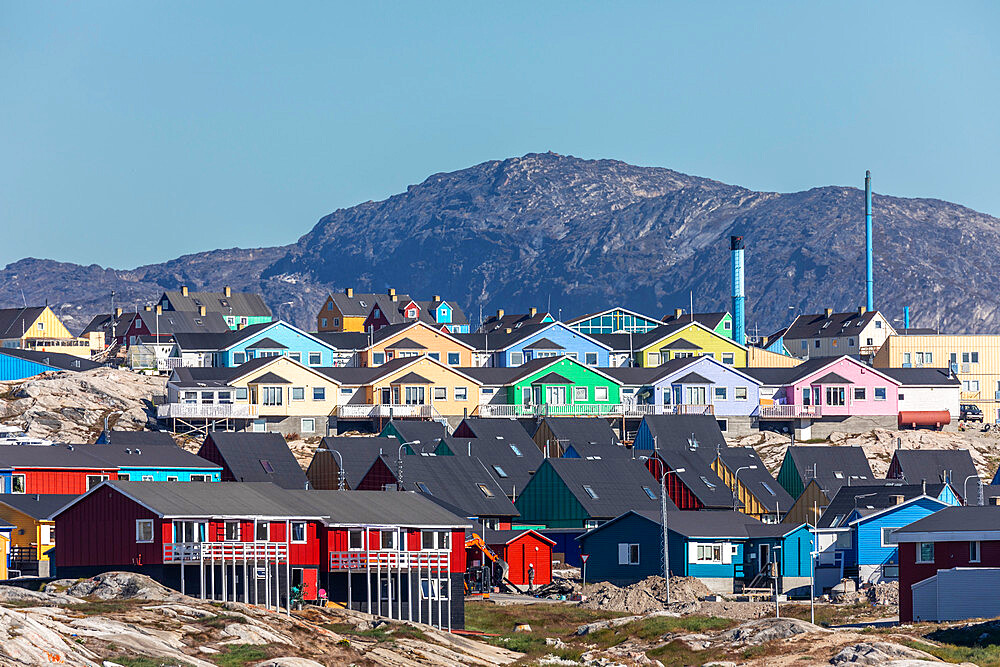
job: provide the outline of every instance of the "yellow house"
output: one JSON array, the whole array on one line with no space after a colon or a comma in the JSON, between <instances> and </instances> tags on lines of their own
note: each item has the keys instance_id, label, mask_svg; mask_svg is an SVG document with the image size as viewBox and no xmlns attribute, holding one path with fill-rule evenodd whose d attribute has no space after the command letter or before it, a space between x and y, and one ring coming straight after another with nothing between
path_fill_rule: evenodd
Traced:
<instances>
[{"instance_id":1,"label":"yellow house","mask_svg":"<svg viewBox=\"0 0 1000 667\"><path fill-rule=\"evenodd\" d=\"M691 322L681 322L664 325L644 334L635 337L636 357L639 366L650 368L656 367L669 360L695 356L712 356L718 361L739 368L747 368L747 348L715 332L696 321Z\"/></svg>"},{"instance_id":2,"label":"yellow house","mask_svg":"<svg viewBox=\"0 0 1000 667\"><path fill-rule=\"evenodd\" d=\"M364 332L364 322L376 301L376 294L359 294L354 292L353 288L348 288L342 293L330 293L321 308L317 316L317 332Z\"/></svg>"},{"instance_id":3,"label":"yellow house","mask_svg":"<svg viewBox=\"0 0 1000 667\"><path fill-rule=\"evenodd\" d=\"M754 449L750 447L733 447L720 451L710 467L734 493L742 505L741 512L767 523L777 523L784 512L789 512L793 505L793 499L776 481L770 474Z\"/></svg>"},{"instance_id":4,"label":"yellow house","mask_svg":"<svg viewBox=\"0 0 1000 667\"><path fill-rule=\"evenodd\" d=\"M0 494L0 521L10 524L14 527L10 537L10 558L13 568L21 570L21 574L34 574L44 577L52 575L50 565L50 556L55 546L54 521L50 520L53 514L73 501L78 496L71 494Z\"/></svg>"},{"instance_id":5,"label":"yellow house","mask_svg":"<svg viewBox=\"0 0 1000 667\"><path fill-rule=\"evenodd\" d=\"M8 572L7 565L9 550L9 545L10 541L8 536L5 532L0 532L0 580L4 580L8 578ZM0 528L4 527L1 523Z\"/></svg>"},{"instance_id":6,"label":"yellow house","mask_svg":"<svg viewBox=\"0 0 1000 667\"><path fill-rule=\"evenodd\" d=\"M421 321L391 325L383 327L372 334L373 344L359 353L360 366L378 366L394 359L425 356L452 367L469 367L473 365L473 347Z\"/></svg>"},{"instance_id":7,"label":"yellow house","mask_svg":"<svg viewBox=\"0 0 1000 667\"><path fill-rule=\"evenodd\" d=\"M792 356L781 354L764 349L751 346L747 346L748 368L790 368L801 364L803 360Z\"/></svg>"},{"instance_id":8,"label":"yellow house","mask_svg":"<svg viewBox=\"0 0 1000 667\"><path fill-rule=\"evenodd\" d=\"M1000 420L1000 401L996 400L1000 392L1000 335L965 335L918 334L914 335L890 335L874 355L873 366L877 368L953 368L956 376L961 383L960 404L973 404L981 409L985 423L993 423Z\"/></svg>"},{"instance_id":9,"label":"yellow house","mask_svg":"<svg viewBox=\"0 0 1000 667\"><path fill-rule=\"evenodd\" d=\"M0 347L13 347L44 352L55 352L88 358L91 353L91 339L74 337L48 306L0 309Z\"/></svg>"},{"instance_id":10,"label":"yellow house","mask_svg":"<svg viewBox=\"0 0 1000 667\"><path fill-rule=\"evenodd\" d=\"M815 526L831 501L813 478L805 487L803 491L795 501L790 509L782 518L782 523L800 524L805 523Z\"/></svg>"}]
</instances>

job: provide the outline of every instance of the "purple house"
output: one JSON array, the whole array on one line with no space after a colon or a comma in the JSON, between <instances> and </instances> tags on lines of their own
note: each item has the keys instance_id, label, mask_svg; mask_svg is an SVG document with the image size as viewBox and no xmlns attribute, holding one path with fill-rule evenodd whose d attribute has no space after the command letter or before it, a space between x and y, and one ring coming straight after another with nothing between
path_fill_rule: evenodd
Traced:
<instances>
[{"instance_id":1,"label":"purple house","mask_svg":"<svg viewBox=\"0 0 1000 667\"><path fill-rule=\"evenodd\" d=\"M833 432L863 432L875 427L894 429L897 424L900 381L851 357L842 356L838 358L819 358L808 360L793 368L750 368L745 371L761 382L759 419L763 421L787 422L789 427L794 429L796 437L803 439L826 437Z\"/></svg>"}]
</instances>

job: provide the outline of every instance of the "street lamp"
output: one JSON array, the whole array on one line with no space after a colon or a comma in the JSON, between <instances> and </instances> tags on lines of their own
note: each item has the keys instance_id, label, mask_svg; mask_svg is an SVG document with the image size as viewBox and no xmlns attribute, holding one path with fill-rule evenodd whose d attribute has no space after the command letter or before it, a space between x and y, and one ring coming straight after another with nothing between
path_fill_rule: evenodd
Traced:
<instances>
[{"instance_id":1,"label":"street lamp","mask_svg":"<svg viewBox=\"0 0 1000 667\"><path fill-rule=\"evenodd\" d=\"M759 467L754 464L752 465L744 466L740 467L735 471L734 480L734 485L733 494L734 498L733 507L734 512L738 511L737 507L738 503L738 476L740 471L745 469L750 470L755 470Z\"/></svg>"},{"instance_id":2,"label":"street lamp","mask_svg":"<svg viewBox=\"0 0 1000 667\"><path fill-rule=\"evenodd\" d=\"M963 495L964 503L967 507L969 504L968 499L967 488L967 484L969 480L974 478L979 479L978 473L967 477L963 483Z\"/></svg>"},{"instance_id":3,"label":"street lamp","mask_svg":"<svg viewBox=\"0 0 1000 667\"><path fill-rule=\"evenodd\" d=\"M668 538L667 509L667 501L666 478L669 474L677 474L685 472L685 468L679 468L672 470L668 470L663 473L661 477L661 519L663 534L663 541L662 545L663 551L663 568L665 583L666 604L670 603L669 567Z\"/></svg>"},{"instance_id":4,"label":"street lamp","mask_svg":"<svg viewBox=\"0 0 1000 667\"><path fill-rule=\"evenodd\" d=\"M403 448L420 444L420 440L411 441L402 443L399 447L397 455L397 489L401 491L403 488L402 484L403 482L403 463L402 454Z\"/></svg>"},{"instance_id":5,"label":"street lamp","mask_svg":"<svg viewBox=\"0 0 1000 667\"><path fill-rule=\"evenodd\" d=\"M332 454L336 454L338 463L338 490L344 490L345 486L344 482L345 480L345 472L343 467L343 463L341 454L338 450L330 449L329 450Z\"/></svg>"},{"instance_id":6,"label":"street lamp","mask_svg":"<svg viewBox=\"0 0 1000 667\"><path fill-rule=\"evenodd\" d=\"M877 495L877 494L873 492L873 493L862 494L856 495L854 497L854 506L855 512L857 509L857 502L859 498L862 498L869 497Z\"/></svg>"}]
</instances>

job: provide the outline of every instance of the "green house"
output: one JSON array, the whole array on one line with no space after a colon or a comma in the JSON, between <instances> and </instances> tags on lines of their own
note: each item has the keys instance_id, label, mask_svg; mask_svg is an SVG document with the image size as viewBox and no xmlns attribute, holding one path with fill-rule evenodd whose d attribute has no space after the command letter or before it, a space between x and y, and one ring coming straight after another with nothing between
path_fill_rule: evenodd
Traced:
<instances>
[{"instance_id":1,"label":"green house","mask_svg":"<svg viewBox=\"0 0 1000 667\"><path fill-rule=\"evenodd\" d=\"M675 309L674 312L664 317L662 321L664 323L691 321L695 321L716 333L731 340L733 337L733 319L730 313L726 312L702 313L696 313L692 316L681 309Z\"/></svg>"},{"instance_id":2,"label":"green house","mask_svg":"<svg viewBox=\"0 0 1000 667\"><path fill-rule=\"evenodd\" d=\"M579 410L568 409L573 406L592 405L618 405L621 401L621 382L568 356L533 360L518 368L518 372L505 387L508 404L547 406L551 414L558 414L561 408L567 408L566 414L577 414Z\"/></svg>"},{"instance_id":3,"label":"green house","mask_svg":"<svg viewBox=\"0 0 1000 667\"><path fill-rule=\"evenodd\" d=\"M566 322L567 326L576 331L583 334L641 333L645 333L658 327L662 323L656 318L619 307L603 311L579 316Z\"/></svg>"}]
</instances>

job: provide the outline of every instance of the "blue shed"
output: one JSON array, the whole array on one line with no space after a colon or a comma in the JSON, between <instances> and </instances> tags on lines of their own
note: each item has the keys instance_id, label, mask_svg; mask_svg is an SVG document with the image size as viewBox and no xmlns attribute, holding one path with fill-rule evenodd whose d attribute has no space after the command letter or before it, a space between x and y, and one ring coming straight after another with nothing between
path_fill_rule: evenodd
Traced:
<instances>
[{"instance_id":1,"label":"blue shed","mask_svg":"<svg viewBox=\"0 0 1000 667\"><path fill-rule=\"evenodd\" d=\"M747 587L767 587L772 586L771 563L777 564L778 584L779 592L794 596L808 596L810 583L812 574L810 560L813 549L814 537L808 525L803 523L796 526L785 524L761 524L747 524L746 528L749 539L744 550L744 574Z\"/></svg>"},{"instance_id":2,"label":"blue shed","mask_svg":"<svg viewBox=\"0 0 1000 667\"><path fill-rule=\"evenodd\" d=\"M215 354L215 365L221 367L235 367L251 359L270 356L287 356L292 360L311 367L326 367L333 366L337 349L324 341L283 321L278 321L247 326L240 330L224 336L224 343Z\"/></svg>"},{"instance_id":3,"label":"blue shed","mask_svg":"<svg viewBox=\"0 0 1000 667\"><path fill-rule=\"evenodd\" d=\"M101 364L73 355L51 352L46 352L16 348L0 348L0 381L13 381L20 380L35 376L48 371L83 371L101 367Z\"/></svg>"},{"instance_id":4,"label":"blue shed","mask_svg":"<svg viewBox=\"0 0 1000 667\"><path fill-rule=\"evenodd\" d=\"M889 580L898 580L898 547L891 539L892 531L932 514L950 505L944 501L928 495L922 495L889 507L869 512L864 509L856 510L859 517L850 522L853 532L853 542L845 565L857 563L859 583L873 583Z\"/></svg>"},{"instance_id":5,"label":"blue shed","mask_svg":"<svg viewBox=\"0 0 1000 667\"><path fill-rule=\"evenodd\" d=\"M500 333L490 335L489 340L495 348L491 356L491 365L501 367L519 366L533 359L560 356L568 356L577 360L583 364L594 367L610 367L610 347L584 334L574 331L561 322L552 322L547 324L529 325L513 330L510 334Z\"/></svg>"}]
</instances>

